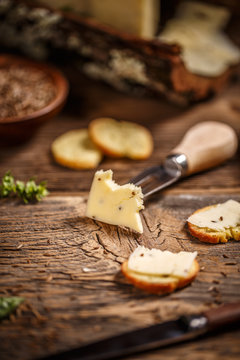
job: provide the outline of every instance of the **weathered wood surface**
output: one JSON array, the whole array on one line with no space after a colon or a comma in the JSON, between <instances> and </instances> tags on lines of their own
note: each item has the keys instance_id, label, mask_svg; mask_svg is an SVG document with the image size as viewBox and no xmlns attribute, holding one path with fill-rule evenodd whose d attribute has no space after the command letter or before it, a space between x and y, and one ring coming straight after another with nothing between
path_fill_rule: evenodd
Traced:
<instances>
[{"instance_id":1,"label":"weathered wood surface","mask_svg":"<svg viewBox=\"0 0 240 360\"><path fill-rule=\"evenodd\" d=\"M196 208L233 198L239 201L240 179L239 153L232 159L216 169L185 179L148 202L143 213L144 234L139 236L129 231L93 221L84 217L87 195L94 171L75 171L63 168L54 163L50 153L50 146L53 139L67 130L86 126L93 117L111 116L121 119L137 121L149 127L153 134L155 145L154 153L148 161L114 160L105 158L99 168L113 169L116 181L123 183L148 166L158 163L177 143L188 128L200 120L216 119L230 123L240 135L239 88L229 90L220 98L187 111L159 100L130 98L102 85L92 84L81 79L77 80L65 111L46 125L27 143L20 146L0 149L0 175L10 169L17 178L24 180L34 175L40 180L47 179L51 195L38 204L24 205L13 199L0 200L0 295L20 295L27 299L16 315L0 323L0 358L4 360L16 359L27 360L58 351L124 331L166 320L187 312L197 312L225 302L240 300L240 259L238 242L216 245L203 244L190 237L185 226L186 219ZM196 280L189 286L168 296L161 297L150 295L131 287L119 272L121 263L138 244L176 251L183 250L198 251L201 270ZM222 334L217 334L171 348L131 357L131 359L157 359L161 356L167 359L215 359L219 358L238 359L240 354L239 330L232 330Z\"/></svg>"},{"instance_id":2,"label":"weathered wood surface","mask_svg":"<svg viewBox=\"0 0 240 360\"><path fill-rule=\"evenodd\" d=\"M37 355L42 355L90 341L116 333L165 320L186 312L196 312L222 303L240 300L240 267L239 244L235 242L213 246L201 243L190 237L185 226L185 220L196 208L219 201L227 200L228 196L163 195L159 200L149 202L143 213L144 235L137 235L130 231L94 221L85 217L86 196L50 196L39 204L26 206L14 201L1 203L0 214L2 228L1 255L1 274L0 283L1 293L20 295L26 298L27 302L21 313L10 321L4 321L0 326L1 359L30 359ZM193 251L197 250L201 271L191 286L165 297L152 296L130 286L120 273L120 264L138 244L176 252L182 250ZM225 342L218 345L218 353L222 355L234 339L228 334ZM187 344L183 350L191 352L192 344ZM164 350L171 358L172 350ZM235 337L240 335L239 331L231 335ZM240 350L236 342L234 351ZM236 193L233 198L240 200Z\"/></svg>"}]
</instances>

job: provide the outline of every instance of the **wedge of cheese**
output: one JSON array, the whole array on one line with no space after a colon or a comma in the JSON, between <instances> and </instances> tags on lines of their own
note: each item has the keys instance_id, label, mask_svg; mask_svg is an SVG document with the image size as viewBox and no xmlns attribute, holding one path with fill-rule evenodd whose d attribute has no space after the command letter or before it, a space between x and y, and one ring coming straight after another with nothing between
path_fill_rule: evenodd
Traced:
<instances>
[{"instance_id":1,"label":"wedge of cheese","mask_svg":"<svg viewBox=\"0 0 240 360\"><path fill-rule=\"evenodd\" d=\"M90 192L87 205L86 216L109 224L128 227L140 233L144 232L139 211L144 208L143 203L143 196L141 188L131 184L126 184L121 186L115 183L112 179L113 173L111 169L106 171L100 170L95 173Z\"/></svg>"}]
</instances>

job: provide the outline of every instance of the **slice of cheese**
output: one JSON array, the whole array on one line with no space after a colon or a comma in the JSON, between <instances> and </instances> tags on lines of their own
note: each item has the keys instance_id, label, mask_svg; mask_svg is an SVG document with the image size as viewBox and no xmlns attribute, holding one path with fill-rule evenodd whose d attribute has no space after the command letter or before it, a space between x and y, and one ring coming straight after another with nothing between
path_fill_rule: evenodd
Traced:
<instances>
[{"instance_id":1,"label":"slice of cheese","mask_svg":"<svg viewBox=\"0 0 240 360\"><path fill-rule=\"evenodd\" d=\"M126 184L121 186L115 183L112 179L113 173L111 169L106 171L100 170L95 173L89 196L87 205L86 216L91 218L97 220L114 225L125 226L130 228L140 233L143 233L143 228L139 211L144 208L143 203L143 196L141 188L131 184Z\"/></svg>"},{"instance_id":2,"label":"slice of cheese","mask_svg":"<svg viewBox=\"0 0 240 360\"><path fill-rule=\"evenodd\" d=\"M169 43L176 43L182 46L182 52L181 57L187 69L191 72L200 75L212 77L221 75L225 71L231 66L240 62L240 51L238 47L234 45L230 39L223 33L222 29L226 24L230 16L229 12L226 8L195 2L182 2L175 17L168 22L159 37L163 41Z\"/></svg>"},{"instance_id":3,"label":"slice of cheese","mask_svg":"<svg viewBox=\"0 0 240 360\"><path fill-rule=\"evenodd\" d=\"M229 200L223 204L219 204L208 209L204 211L197 212L190 216L187 221L196 226L220 231L240 225L240 203L233 200Z\"/></svg>"},{"instance_id":4,"label":"slice of cheese","mask_svg":"<svg viewBox=\"0 0 240 360\"><path fill-rule=\"evenodd\" d=\"M128 262L128 268L136 273L154 276L173 276L181 278L187 276L191 268L193 262L197 255L197 252L186 252L182 251L178 253L173 253L169 251L162 251L158 249L148 249L143 246L138 246L130 256Z\"/></svg>"}]
</instances>

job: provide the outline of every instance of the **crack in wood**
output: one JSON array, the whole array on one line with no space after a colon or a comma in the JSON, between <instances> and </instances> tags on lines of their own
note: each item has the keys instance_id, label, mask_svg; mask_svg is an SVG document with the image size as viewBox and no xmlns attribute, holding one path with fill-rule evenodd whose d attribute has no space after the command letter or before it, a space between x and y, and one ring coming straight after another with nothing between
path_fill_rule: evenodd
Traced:
<instances>
[{"instance_id":1,"label":"crack in wood","mask_svg":"<svg viewBox=\"0 0 240 360\"><path fill-rule=\"evenodd\" d=\"M121 241L121 237L120 236L118 226L116 229L117 235L118 241L119 239L119 241L120 246L122 242Z\"/></svg>"},{"instance_id":2,"label":"crack in wood","mask_svg":"<svg viewBox=\"0 0 240 360\"><path fill-rule=\"evenodd\" d=\"M133 235L135 242L136 240L137 245L139 245L140 247L141 243L139 241L139 236L135 234Z\"/></svg>"},{"instance_id":3,"label":"crack in wood","mask_svg":"<svg viewBox=\"0 0 240 360\"><path fill-rule=\"evenodd\" d=\"M84 254L85 255L89 258L93 258L97 260L100 260L101 258L102 257L98 257L94 254L93 254L91 250L86 250L88 249L81 248L81 249Z\"/></svg>"},{"instance_id":4,"label":"crack in wood","mask_svg":"<svg viewBox=\"0 0 240 360\"><path fill-rule=\"evenodd\" d=\"M146 225L148 230L149 230L150 233L152 233L152 231L149 226L148 222L144 213L142 213L142 216Z\"/></svg>"},{"instance_id":5,"label":"crack in wood","mask_svg":"<svg viewBox=\"0 0 240 360\"><path fill-rule=\"evenodd\" d=\"M93 219L92 220L92 221L97 227L98 228L93 231L102 231L102 225L99 225L101 224L97 221Z\"/></svg>"},{"instance_id":6,"label":"crack in wood","mask_svg":"<svg viewBox=\"0 0 240 360\"><path fill-rule=\"evenodd\" d=\"M162 241L157 244L159 245L164 245L166 241L166 237L165 239L164 237Z\"/></svg>"},{"instance_id":7,"label":"crack in wood","mask_svg":"<svg viewBox=\"0 0 240 360\"><path fill-rule=\"evenodd\" d=\"M115 262L116 262L120 264L121 264L121 262L117 260L118 256L119 255L117 255L112 251L107 248L106 247L104 243L98 233L96 233L96 237L97 241L102 248L108 253L109 253L114 256L115 260L114 258Z\"/></svg>"},{"instance_id":8,"label":"crack in wood","mask_svg":"<svg viewBox=\"0 0 240 360\"><path fill-rule=\"evenodd\" d=\"M158 229L157 238L159 238L162 231L161 227L161 223L160 221L157 225L157 229L156 227L157 231Z\"/></svg>"},{"instance_id":9,"label":"crack in wood","mask_svg":"<svg viewBox=\"0 0 240 360\"><path fill-rule=\"evenodd\" d=\"M181 248L182 249L185 251L189 251L188 250L187 248L186 250L182 243L183 239L179 239L178 237L172 235L173 238L176 239L177 242Z\"/></svg>"}]
</instances>

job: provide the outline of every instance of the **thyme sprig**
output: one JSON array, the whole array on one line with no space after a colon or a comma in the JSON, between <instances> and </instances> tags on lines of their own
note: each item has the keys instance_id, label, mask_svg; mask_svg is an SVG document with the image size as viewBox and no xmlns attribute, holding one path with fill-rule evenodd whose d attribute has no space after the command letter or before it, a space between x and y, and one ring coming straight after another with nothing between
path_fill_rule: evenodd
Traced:
<instances>
[{"instance_id":1,"label":"thyme sprig","mask_svg":"<svg viewBox=\"0 0 240 360\"><path fill-rule=\"evenodd\" d=\"M24 300L24 298L20 297L0 297L0 320L6 317L12 313Z\"/></svg>"},{"instance_id":2,"label":"thyme sprig","mask_svg":"<svg viewBox=\"0 0 240 360\"><path fill-rule=\"evenodd\" d=\"M43 181L38 184L36 184L35 180L33 179L28 180L25 184L23 181L15 180L13 176L9 170L8 172L6 172L2 179L2 181L0 185L0 198L4 198L9 197L12 195L16 195L21 198L24 202L26 204L29 202L35 201L39 201L44 197L48 195L49 193L46 187L46 183L47 182Z\"/></svg>"}]
</instances>

